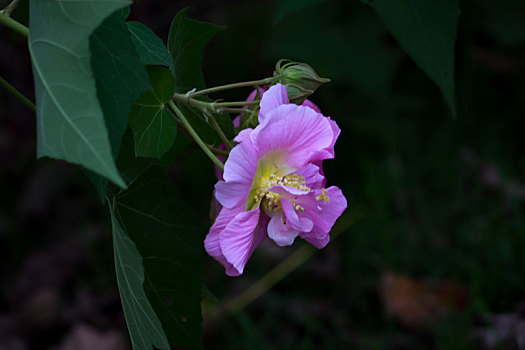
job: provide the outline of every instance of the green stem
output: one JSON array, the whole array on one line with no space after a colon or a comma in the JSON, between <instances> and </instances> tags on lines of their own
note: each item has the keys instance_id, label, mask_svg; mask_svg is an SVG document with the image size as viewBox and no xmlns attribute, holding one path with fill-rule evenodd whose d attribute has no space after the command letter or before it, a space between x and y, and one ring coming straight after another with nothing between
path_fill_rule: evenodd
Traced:
<instances>
[{"instance_id":1,"label":"green stem","mask_svg":"<svg viewBox=\"0 0 525 350\"><path fill-rule=\"evenodd\" d=\"M16 8L18 4L19 0L14 0L2 11L9 16L11 15L11 14Z\"/></svg>"},{"instance_id":2,"label":"green stem","mask_svg":"<svg viewBox=\"0 0 525 350\"><path fill-rule=\"evenodd\" d=\"M181 94L175 93L173 96L173 100L199 109L205 112L211 110L213 110L212 105L210 102L201 101L193 98L185 94Z\"/></svg>"},{"instance_id":3,"label":"green stem","mask_svg":"<svg viewBox=\"0 0 525 350\"><path fill-rule=\"evenodd\" d=\"M226 136L221 128L218 124L214 117L215 116L210 115L209 111L222 111L215 108L213 103L198 100L187 96L188 95L174 93L173 100L177 101L184 104L194 107L200 110L205 113L209 121L209 122L216 131L227 148L231 150L233 146L230 140Z\"/></svg>"},{"instance_id":4,"label":"green stem","mask_svg":"<svg viewBox=\"0 0 525 350\"><path fill-rule=\"evenodd\" d=\"M249 81L229 84L205 89L187 94L191 97L193 97L211 93L224 90L242 87L250 87L264 85L273 83L277 79L274 77L270 77L272 78L267 78L259 80Z\"/></svg>"},{"instance_id":5,"label":"green stem","mask_svg":"<svg viewBox=\"0 0 525 350\"><path fill-rule=\"evenodd\" d=\"M229 156L229 152L228 151L222 150L210 145L208 145L208 147L214 154L228 157Z\"/></svg>"},{"instance_id":6,"label":"green stem","mask_svg":"<svg viewBox=\"0 0 525 350\"><path fill-rule=\"evenodd\" d=\"M215 107L226 107L230 106L233 107L240 106L242 107L246 105L246 106L253 105L258 105L260 102L260 100L255 100L253 101L246 101L226 102L218 102L210 103Z\"/></svg>"},{"instance_id":7,"label":"green stem","mask_svg":"<svg viewBox=\"0 0 525 350\"><path fill-rule=\"evenodd\" d=\"M249 109L239 108L226 108L219 110L223 112L234 113L241 113L250 112L250 110Z\"/></svg>"},{"instance_id":8,"label":"green stem","mask_svg":"<svg viewBox=\"0 0 525 350\"><path fill-rule=\"evenodd\" d=\"M217 112L231 110L237 112L241 109L235 107L239 106L242 107L246 105L258 105L260 102L260 100L252 101L246 101L224 102L209 102L198 100L188 95L176 93L173 95L173 99L178 102L183 103L190 106L201 110L205 112L210 111ZM227 108L232 107L234 108Z\"/></svg>"},{"instance_id":9,"label":"green stem","mask_svg":"<svg viewBox=\"0 0 525 350\"><path fill-rule=\"evenodd\" d=\"M224 165L211 151L196 132L188 121L183 114L175 104L170 100L168 103L171 109L175 114L188 131L195 141L201 148L204 152L220 169L224 171Z\"/></svg>"},{"instance_id":10,"label":"green stem","mask_svg":"<svg viewBox=\"0 0 525 350\"><path fill-rule=\"evenodd\" d=\"M216 120L213 116L208 116L208 119L213 127L216 131L226 147L230 150L234 147L233 146L230 140L227 138L222 129L219 125Z\"/></svg>"},{"instance_id":11,"label":"green stem","mask_svg":"<svg viewBox=\"0 0 525 350\"><path fill-rule=\"evenodd\" d=\"M36 111L36 108L33 102L31 101L21 93L13 86L1 77L0 78L0 85L4 87L26 105L34 111Z\"/></svg>"},{"instance_id":12,"label":"green stem","mask_svg":"<svg viewBox=\"0 0 525 350\"><path fill-rule=\"evenodd\" d=\"M29 28L20 23L10 17L4 11L6 10L2 10L1 12L0 10L0 22L15 31L16 31L25 36L28 37L29 33Z\"/></svg>"}]
</instances>

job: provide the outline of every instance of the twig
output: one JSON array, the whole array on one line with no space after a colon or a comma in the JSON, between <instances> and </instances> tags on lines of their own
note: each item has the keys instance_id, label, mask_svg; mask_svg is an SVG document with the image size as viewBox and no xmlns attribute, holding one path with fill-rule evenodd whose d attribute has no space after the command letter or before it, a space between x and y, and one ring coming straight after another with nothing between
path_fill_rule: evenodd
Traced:
<instances>
[{"instance_id":1,"label":"twig","mask_svg":"<svg viewBox=\"0 0 525 350\"><path fill-rule=\"evenodd\" d=\"M8 13L4 12L7 10L4 10L0 11L0 23L25 36L26 37L28 37L29 33L29 28L18 22L10 17L9 17Z\"/></svg>"},{"instance_id":2,"label":"twig","mask_svg":"<svg viewBox=\"0 0 525 350\"><path fill-rule=\"evenodd\" d=\"M36 111L36 109L35 104L26 97L21 93L13 86L1 77L0 78L0 85L4 87L10 92L14 95L22 102L34 111Z\"/></svg>"},{"instance_id":3,"label":"twig","mask_svg":"<svg viewBox=\"0 0 525 350\"><path fill-rule=\"evenodd\" d=\"M201 148L204 152L212 161L216 165L222 170L224 171L224 164L215 156L193 128L189 122L171 99L168 103L170 107L170 109L185 127L195 141Z\"/></svg>"}]
</instances>

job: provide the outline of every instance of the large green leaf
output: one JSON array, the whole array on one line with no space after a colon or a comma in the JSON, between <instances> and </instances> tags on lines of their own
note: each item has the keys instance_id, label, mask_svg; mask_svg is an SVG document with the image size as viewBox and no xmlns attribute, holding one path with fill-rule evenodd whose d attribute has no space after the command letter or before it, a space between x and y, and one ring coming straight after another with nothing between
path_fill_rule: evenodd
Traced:
<instances>
[{"instance_id":1,"label":"large green leaf","mask_svg":"<svg viewBox=\"0 0 525 350\"><path fill-rule=\"evenodd\" d=\"M140 55L140 57L144 65L163 65L173 69L173 64L172 59L170 54L162 40L149 28L140 22L131 21L127 23L130 32L131 32L133 41Z\"/></svg>"},{"instance_id":2,"label":"large green leaf","mask_svg":"<svg viewBox=\"0 0 525 350\"><path fill-rule=\"evenodd\" d=\"M208 23L201 22L186 18L187 8L180 11L173 20L170 29L168 40L168 48L173 59L173 71L177 79L177 91L182 92L186 92L195 88L199 89L204 87L201 69L202 59L202 51L211 38L224 28Z\"/></svg>"},{"instance_id":3,"label":"large green leaf","mask_svg":"<svg viewBox=\"0 0 525 350\"><path fill-rule=\"evenodd\" d=\"M98 98L102 107L114 157L118 155L122 136L128 124L128 117L132 103L143 93L151 89L148 75L136 49L127 26L121 13L117 12L105 19L102 23L93 33L90 38L90 47L92 55L92 68L95 76Z\"/></svg>"},{"instance_id":4,"label":"large green leaf","mask_svg":"<svg viewBox=\"0 0 525 350\"><path fill-rule=\"evenodd\" d=\"M441 89L445 99L453 114L456 115L454 84L454 47L459 9L458 0L400 0L396 1L386 0L362 0L374 8L389 30L399 42L401 46Z\"/></svg>"},{"instance_id":5,"label":"large green leaf","mask_svg":"<svg viewBox=\"0 0 525 350\"><path fill-rule=\"evenodd\" d=\"M146 171L126 190L116 196L114 203L116 214L126 232L135 243L144 260L145 278L145 289L148 297L162 324L171 346L201 347L201 325L202 319L200 306L203 274L202 260L204 231L193 213L180 197L174 183L162 170L151 168Z\"/></svg>"},{"instance_id":6,"label":"large green leaf","mask_svg":"<svg viewBox=\"0 0 525 350\"><path fill-rule=\"evenodd\" d=\"M170 70L156 66L148 66L147 68L153 90L143 94L136 100L131 109L130 118L130 126L133 131L135 142L135 152L137 156L160 159L165 152L172 146L176 136L177 125L173 115L169 111L166 104L172 97L175 91L175 79Z\"/></svg>"},{"instance_id":7,"label":"large green leaf","mask_svg":"<svg viewBox=\"0 0 525 350\"><path fill-rule=\"evenodd\" d=\"M276 0L276 11L274 19L274 24L276 24L289 15L295 12L304 8L316 5L324 1L325 0Z\"/></svg>"},{"instance_id":8,"label":"large green leaf","mask_svg":"<svg viewBox=\"0 0 525 350\"><path fill-rule=\"evenodd\" d=\"M110 203L110 210L113 229L113 234L114 254L116 274L119 291L128 328L134 350L151 350L154 346L163 350L169 350L170 346L159 319L155 313L146 295L143 287L144 279L144 275L143 260L134 243L127 235L118 221Z\"/></svg>"},{"instance_id":9,"label":"large green leaf","mask_svg":"<svg viewBox=\"0 0 525 350\"><path fill-rule=\"evenodd\" d=\"M89 36L108 15L131 2L129 0L71 1L49 0L30 0L30 21L29 48L32 60L37 108L37 157L48 156L78 164L109 179L120 186L125 186L115 166L102 109L98 101L94 77L90 62Z\"/></svg>"}]
</instances>

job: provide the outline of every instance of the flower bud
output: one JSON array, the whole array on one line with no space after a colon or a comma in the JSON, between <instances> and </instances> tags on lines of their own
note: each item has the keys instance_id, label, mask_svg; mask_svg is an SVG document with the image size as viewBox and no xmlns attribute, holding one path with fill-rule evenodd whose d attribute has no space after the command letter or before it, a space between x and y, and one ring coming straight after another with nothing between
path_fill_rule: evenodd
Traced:
<instances>
[{"instance_id":1,"label":"flower bud","mask_svg":"<svg viewBox=\"0 0 525 350\"><path fill-rule=\"evenodd\" d=\"M309 96L314 93L317 88L331 80L329 79L320 77L311 66L307 64L289 61L282 59L277 62L275 69L274 76L276 81L286 86L290 101L299 104L303 102Z\"/></svg>"}]
</instances>

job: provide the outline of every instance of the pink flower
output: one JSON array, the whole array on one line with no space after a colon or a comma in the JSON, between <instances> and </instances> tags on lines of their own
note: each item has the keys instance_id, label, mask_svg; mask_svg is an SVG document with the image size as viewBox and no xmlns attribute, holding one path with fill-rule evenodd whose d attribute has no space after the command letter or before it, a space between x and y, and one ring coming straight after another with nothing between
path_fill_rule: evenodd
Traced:
<instances>
[{"instance_id":1,"label":"pink flower","mask_svg":"<svg viewBox=\"0 0 525 350\"><path fill-rule=\"evenodd\" d=\"M281 246L291 245L298 235L318 248L323 248L329 241L329 233L336 220L347 207L347 202L340 189L335 186L324 188L325 178L320 172L319 163L334 156L334 145L340 132L335 122L310 107L289 104L286 88L279 84L271 87L263 96L260 104L259 125L254 129L243 129L235 139L239 144L233 148L226 163L223 178L215 187L215 197L222 207L204 242L206 251L226 268L226 274L232 276L240 275L253 251L267 236Z\"/></svg>"}]
</instances>

